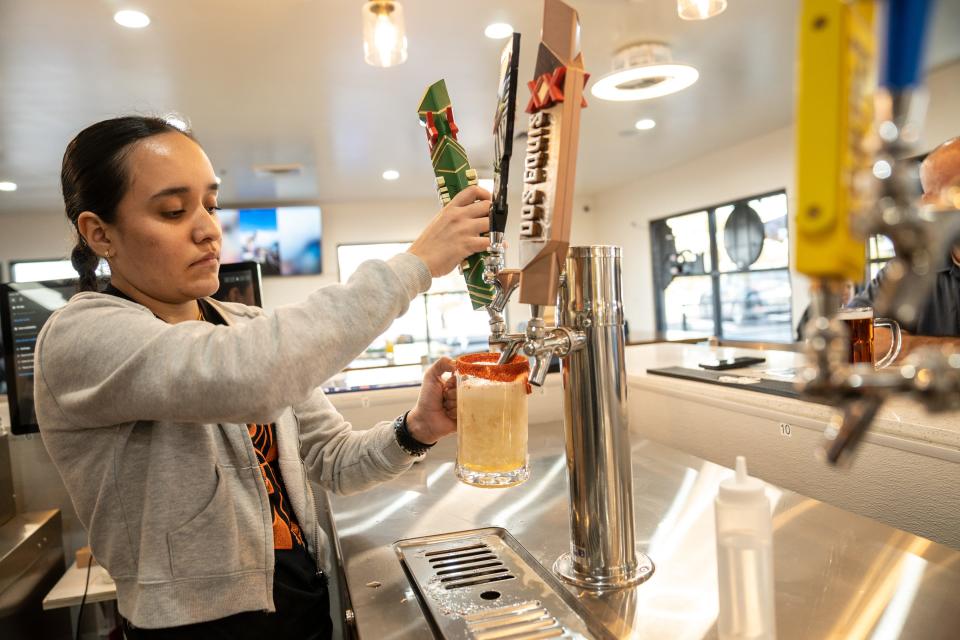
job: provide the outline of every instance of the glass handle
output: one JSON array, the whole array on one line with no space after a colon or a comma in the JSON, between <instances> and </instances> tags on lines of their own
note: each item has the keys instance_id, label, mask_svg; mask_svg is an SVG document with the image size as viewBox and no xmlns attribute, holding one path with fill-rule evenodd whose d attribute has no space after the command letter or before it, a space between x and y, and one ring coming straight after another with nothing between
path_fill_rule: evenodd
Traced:
<instances>
[{"instance_id":1,"label":"glass handle","mask_svg":"<svg viewBox=\"0 0 960 640\"><path fill-rule=\"evenodd\" d=\"M876 318L874 321L874 327L880 327L889 328L891 332L891 341L890 348L886 355L876 363L876 368L880 369L888 366L894 362L901 352L902 344L901 330L900 326L895 320L884 318Z\"/></svg>"}]
</instances>

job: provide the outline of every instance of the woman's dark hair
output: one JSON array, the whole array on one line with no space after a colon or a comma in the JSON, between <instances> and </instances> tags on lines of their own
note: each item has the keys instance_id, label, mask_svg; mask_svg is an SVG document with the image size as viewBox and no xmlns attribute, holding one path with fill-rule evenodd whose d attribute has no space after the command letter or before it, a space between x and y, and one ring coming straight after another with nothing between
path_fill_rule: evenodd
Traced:
<instances>
[{"instance_id":1,"label":"woman's dark hair","mask_svg":"<svg viewBox=\"0 0 960 640\"><path fill-rule=\"evenodd\" d=\"M78 291L97 291L96 270L100 259L85 242L77 227L79 215L85 211L95 212L105 223L114 224L117 216L117 206L126 193L129 183L129 174L125 161L134 144L151 136L174 132L193 137L161 118L145 116L125 116L102 121L85 128L68 144L63 158L61 181L66 215L77 231L77 240L71 254L71 263L80 275Z\"/></svg>"}]
</instances>

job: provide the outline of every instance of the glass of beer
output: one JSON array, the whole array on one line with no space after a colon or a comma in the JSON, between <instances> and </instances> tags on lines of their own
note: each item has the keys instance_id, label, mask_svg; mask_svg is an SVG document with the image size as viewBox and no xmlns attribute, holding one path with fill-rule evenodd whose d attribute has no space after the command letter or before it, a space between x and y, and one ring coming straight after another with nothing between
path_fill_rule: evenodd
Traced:
<instances>
[{"instance_id":1,"label":"glass of beer","mask_svg":"<svg viewBox=\"0 0 960 640\"><path fill-rule=\"evenodd\" d=\"M896 321L884 318L874 318L873 308L868 307L859 307L855 308L844 308L839 311L837 317L845 322L848 330L850 343L848 358L848 363L872 363L877 368L883 368L889 366L900 354L902 343L900 326ZM891 343L888 352L877 361L874 346L875 327L888 328L891 332Z\"/></svg>"},{"instance_id":2,"label":"glass of beer","mask_svg":"<svg viewBox=\"0 0 960 640\"><path fill-rule=\"evenodd\" d=\"M505 365L497 364L499 353L479 353L462 356L456 362L457 388L457 450L456 475L462 482L479 487L506 487L520 484L529 477L527 446L528 418L527 405L529 365L526 358L518 355Z\"/></svg>"}]
</instances>

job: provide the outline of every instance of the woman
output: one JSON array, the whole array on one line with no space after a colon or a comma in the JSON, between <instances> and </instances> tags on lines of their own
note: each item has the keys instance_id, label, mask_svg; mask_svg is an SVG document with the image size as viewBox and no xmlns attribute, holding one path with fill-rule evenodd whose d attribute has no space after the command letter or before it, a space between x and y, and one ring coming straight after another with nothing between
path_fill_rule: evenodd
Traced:
<instances>
[{"instance_id":1,"label":"woman","mask_svg":"<svg viewBox=\"0 0 960 640\"><path fill-rule=\"evenodd\" d=\"M325 579L318 561L327 542L318 526L310 480L333 492L356 492L398 475L438 439L456 430L454 390L440 378L453 364L445 358L426 371L418 402L407 414L364 431L353 431L317 386L344 367L408 308L409 302L468 255L484 248L490 195L474 187L463 191L429 223L407 253L362 265L346 284L319 289L302 302L266 314L259 309L208 299L217 288L221 230L216 218L218 180L206 155L192 137L156 118L127 117L100 122L82 131L67 147L61 176L66 213L79 235L71 259L81 275L81 292L50 318L38 338L35 359L35 396L42 437L88 533L93 553L116 582L118 604L128 638L324 638L331 632ZM97 293L94 270L101 256L109 261L112 282L105 292Z\"/></svg>"}]
</instances>

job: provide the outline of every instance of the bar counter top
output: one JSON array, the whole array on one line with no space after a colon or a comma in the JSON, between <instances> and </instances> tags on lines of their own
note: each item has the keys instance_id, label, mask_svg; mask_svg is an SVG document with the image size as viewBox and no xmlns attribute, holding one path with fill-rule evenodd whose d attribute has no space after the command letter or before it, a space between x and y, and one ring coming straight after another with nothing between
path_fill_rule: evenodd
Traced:
<instances>
[{"instance_id":1,"label":"bar counter top","mask_svg":"<svg viewBox=\"0 0 960 640\"><path fill-rule=\"evenodd\" d=\"M531 479L518 487L497 490L469 487L454 477L455 437L446 438L406 475L357 496L331 496L331 512L360 640L431 638L431 631L391 545L401 539L492 526L504 527L547 568L569 547L568 499L562 425L555 421L530 426ZM774 561L778 638L805 638L955 638L960 625L960 552L790 491L769 485L767 493L774 507ZM619 638L716 638L717 590L713 502L719 482L733 473L728 469L634 435L632 445L637 540L654 561L657 570L648 582L627 590L596 596L568 587L597 620Z\"/></svg>"},{"instance_id":2,"label":"bar counter top","mask_svg":"<svg viewBox=\"0 0 960 640\"><path fill-rule=\"evenodd\" d=\"M764 376L771 372L784 380L790 380L789 373L805 364L805 354L790 351L762 350L668 343L660 343L626 348L626 368L630 387L644 387L681 393L688 391L705 398L723 398L748 403L757 408L764 408L826 423L835 410L827 405L802 400L767 395L751 391L743 385L731 380L729 388L651 375L646 370L674 366L697 369L700 362L712 359L746 355L766 357L766 363L746 368L725 371L732 377L757 375ZM927 444L944 449L938 453L949 456L953 461L960 462L960 412L930 413L917 403L907 398L894 396L887 400L874 422L869 433L873 435L883 434L907 440L919 445Z\"/></svg>"}]
</instances>

